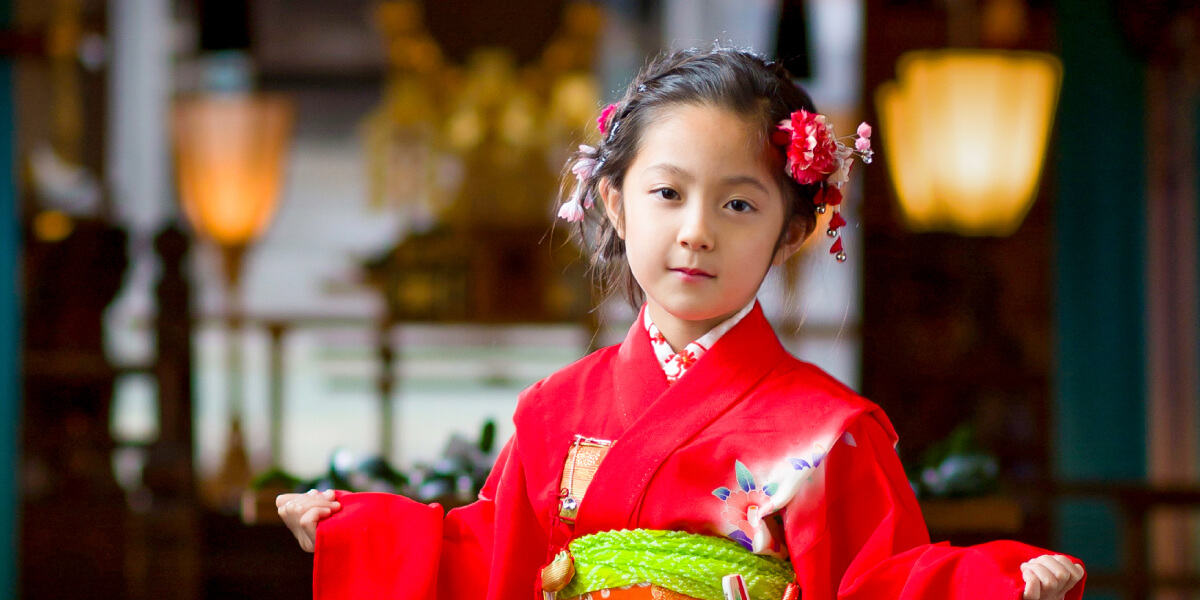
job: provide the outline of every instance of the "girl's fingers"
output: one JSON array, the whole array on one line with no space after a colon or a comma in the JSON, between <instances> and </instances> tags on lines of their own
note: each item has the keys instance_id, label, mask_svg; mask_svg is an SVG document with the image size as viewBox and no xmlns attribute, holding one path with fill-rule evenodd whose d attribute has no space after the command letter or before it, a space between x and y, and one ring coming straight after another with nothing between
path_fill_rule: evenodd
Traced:
<instances>
[{"instance_id":1,"label":"girl's fingers","mask_svg":"<svg viewBox=\"0 0 1200 600\"><path fill-rule=\"evenodd\" d=\"M286 518L286 514L298 515L302 515L309 509L315 507L327 507L338 511L341 507L341 503L335 500L330 500L321 496L295 495L296 497L278 506L278 510L281 516Z\"/></svg>"},{"instance_id":2,"label":"girl's fingers","mask_svg":"<svg viewBox=\"0 0 1200 600\"><path fill-rule=\"evenodd\" d=\"M1043 556L1043 562L1052 573L1057 577L1059 585L1057 591L1060 594L1064 594L1082 579L1083 573L1083 569L1082 565L1073 563L1069 557L1062 555Z\"/></svg>"},{"instance_id":3,"label":"girl's fingers","mask_svg":"<svg viewBox=\"0 0 1200 600\"><path fill-rule=\"evenodd\" d=\"M314 552L317 523L341 510L341 503L336 500L333 492L324 493L311 490L303 494L285 494L277 497L277 508L280 516L296 538L302 549L308 552Z\"/></svg>"},{"instance_id":4,"label":"girl's fingers","mask_svg":"<svg viewBox=\"0 0 1200 600\"><path fill-rule=\"evenodd\" d=\"M1054 578L1054 587L1052 588L1055 593L1060 593L1066 589L1071 577L1071 570L1069 566L1069 561L1065 564L1057 560L1052 556L1045 556L1038 562L1049 571Z\"/></svg>"},{"instance_id":5,"label":"girl's fingers","mask_svg":"<svg viewBox=\"0 0 1200 600\"><path fill-rule=\"evenodd\" d=\"M1068 573L1073 570L1076 565L1070 559L1070 558L1064 555L1053 555L1049 558L1061 565L1066 569Z\"/></svg>"},{"instance_id":6,"label":"girl's fingers","mask_svg":"<svg viewBox=\"0 0 1200 600\"><path fill-rule=\"evenodd\" d=\"M297 522L289 520L287 523L290 531L291 531L303 550L311 552L311 541L304 529L304 527Z\"/></svg>"},{"instance_id":7,"label":"girl's fingers","mask_svg":"<svg viewBox=\"0 0 1200 600\"><path fill-rule=\"evenodd\" d=\"M293 517L298 521L301 516L311 507L306 503L304 498L300 498L288 503L285 508L290 514Z\"/></svg>"},{"instance_id":8,"label":"girl's fingers","mask_svg":"<svg viewBox=\"0 0 1200 600\"><path fill-rule=\"evenodd\" d=\"M1055 592L1058 586L1057 579L1052 572L1039 562L1035 562L1031 561L1028 567L1029 571L1035 575L1040 581L1043 594L1049 595Z\"/></svg>"},{"instance_id":9,"label":"girl's fingers","mask_svg":"<svg viewBox=\"0 0 1200 600\"><path fill-rule=\"evenodd\" d=\"M281 508L289 502L302 495L291 493L277 495L276 504L277 508Z\"/></svg>"},{"instance_id":10,"label":"girl's fingers","mask_svg":"<svg viewBox=\"0 0 1200 600\"><path fill-rule=\"evenodd\" d=\"M294 528L292 531L300 546L305 552L313 552L313 543L302 528Z\"/></svg>"},{"instance_id":11,"label":"girl's fingers","mask_svg":"<svg viewBox=\"0 0 1200 600\"><path fill-rule=\"evenodd\" d=\"M1022 565L1022 575L1025 585L1022 600L1039 600L1041 597L1041 590L1042 588L1040 579L1028 569L1027 565Z\"/></svg>"},{"instance_id":12,"label":"girl's fingers","mask_svg":"<svg viewBox=\"0 0 1200 600\"><path fill-rule=\"evenodd\" d=\"M1021 565L1022 577L1025 583L1023 600L1048 599L1061 599L1063 595L1081 580L1084 574L1084 569L1082 565L1073 563L1070 558L1062 555L1043 555Z\"/></svg>"},{"instance_id":13,"label":"girl's fingers","mask_svg":"<svg viewBox=\"0 0 1200 600\"><path fill-rule=\"evenodd\" d=\"M1069 585L1063 590L1066 591L1082 580L1085 571L1082 564L1074 563L1069 557L1062 555L1055 555L1051 558L1063 566L1067 574L1069 581Z\"/></svg>"},{"instance_id":14,"label":"girl's fingers","mask_svg":"<svg viewBox=\"0 0 1200 600\"><path fill-rule=\"evenodd\" d=\"M304 514L300 521L299 533L297 535L302 549L308 552L313 552L315 548L315 544L316 530L318 522L332 513L331 509L327 507L314 507Z\"/></svg>"},{"instance_id":15,"label":"girl's fingers","mask_svg":"<svg viewBox=\"0 0 1200 600\"><path fill-rule=\"evenodd\" d=\"M328 516L332 513L330 507L321 506L310 508L300 519L299 523L303 529L307 532L311 530L315 537L315 532L316 526L319 520Z\"/></svg>"}]
</instances>

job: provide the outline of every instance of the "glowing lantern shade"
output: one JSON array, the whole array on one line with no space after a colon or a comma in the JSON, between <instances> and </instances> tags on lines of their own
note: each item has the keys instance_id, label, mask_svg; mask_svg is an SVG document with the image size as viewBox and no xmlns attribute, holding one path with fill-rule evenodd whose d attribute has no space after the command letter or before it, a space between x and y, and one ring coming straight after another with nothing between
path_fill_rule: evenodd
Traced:
<instances>
[{"instance_id":1,"label":"glowing lantern shade","mask_svg":"<svg viewBox=\"0 0 1200 600\"><path fill-rule=\"evenodd\" d=\"M202 96L178 101L174 109L175 146L177 161L177 175L181 202L189 219L198 232L225 248L245 247L264 231L273 217L279 198L283 171L294 114L293 104L284 97L246 94Z\"/></svg>"},{"instance_id":2,"label":"glowing lantern shade","mask_svg":"<svg viewBox=\"0 0 1200 600\"><path fill-rule=\"evenodd\" d=\"M883 135L884 152L907 226L916 231L949 231L969 235L1009 235L1018 228L1035 197L1062 77L1061 63L1054 56L1029 52L950 50L913 52L902 56L897 66L898 78L879 87L876 98Z\"/></svg>"}]
</instances>

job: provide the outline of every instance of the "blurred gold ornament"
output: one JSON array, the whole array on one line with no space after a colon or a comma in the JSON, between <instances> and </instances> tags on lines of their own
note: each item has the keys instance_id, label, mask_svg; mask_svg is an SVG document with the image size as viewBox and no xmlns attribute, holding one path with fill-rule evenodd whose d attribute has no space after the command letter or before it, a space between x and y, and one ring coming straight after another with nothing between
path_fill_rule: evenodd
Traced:
<instances>
[{"instance_id":1,"label":"blurred gold ornament","mask_svg":"<svg viewBox=\"0 0 1200 600\"><path fill-rule=\"evenodd\" d=\"M599 86L591 72L604 11L597 3L572 3L565 8L563 24L535 63L520 66L509 49L488 46L474 50L463 65L450 64L424 24L422 5L414 0L389 0L380 4L375 14L379 30L384 35L389 59L388 80L384 102L364 120L370 196L374 206L396 208L440 222L450 219L490 218L491 214L473 215L473 208L458 204L486 201L499 206L489 211L505 213L528 222L544 220L559 168L546 166L561 162L573 141L595 134L587 129L599 105ZM517 188L504 183L515 176L522 183ZM455 205L453 215L445 211Z\"/></svg>"},{"instance_id":2,"label":"blurred gold ornament","mask_svg":"<svg viewBox=\"0 0 1200 600\"><path fill-rule=\"evenodd\" d=\"M38 240L51 243L61 241L69 236L73 232L74 226L73 221L69 215L57 210L49 210L38 213L33 220L33 232Z\"/></svg>"}]
</instances>

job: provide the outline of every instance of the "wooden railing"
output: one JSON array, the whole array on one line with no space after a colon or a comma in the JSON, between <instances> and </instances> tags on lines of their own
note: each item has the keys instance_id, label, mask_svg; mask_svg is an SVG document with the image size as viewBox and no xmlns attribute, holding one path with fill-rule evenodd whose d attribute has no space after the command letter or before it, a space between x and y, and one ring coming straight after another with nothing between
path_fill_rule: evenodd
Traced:
<instances>
[{"instance_id":1,"label":"wooden railing","mask_svg":"<svg viewBox=\"0 0 1200 600\"><path fill-rule=\"evenodd\" d=\"M1090 571L1088 577L1088 590L1119 591L1125 600L1148 600L1161 591L1193 592L1200 591L1200 577L1196 574L1158 573L1152 564L1149 525L1153 511L1167 509L1200 510L1200 487L1179 485L1159 485L1142 482L1079 482L1056 484L1053 494L1057 502L1080 499L1105 501L1115 506L1123 539L1114 541L1123 547L1122 566L1117 572L1104 572Z\"/></svg>"}]
</instances>

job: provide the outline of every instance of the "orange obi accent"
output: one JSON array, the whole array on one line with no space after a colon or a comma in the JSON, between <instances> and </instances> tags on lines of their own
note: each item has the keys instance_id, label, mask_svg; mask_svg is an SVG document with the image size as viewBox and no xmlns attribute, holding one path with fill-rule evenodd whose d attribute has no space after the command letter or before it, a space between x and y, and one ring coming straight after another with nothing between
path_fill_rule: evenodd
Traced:
<instances>
[{"instance_id":1,"label":"orange obi accent","mask_svg":"<svg viewBox=\"0 0 1200 600\"><path fill-rule=\"evenodd\" d=\"M575 441L570 448L563 470L560 486L559 516L564 522L573 523L577 515L579 507L596 472L612 445L611 441L597 439L576 435Z\"/></svg>"},{"instance_id":2,"label":"orange obi accent","mask_svg":"<svg viewBox=\"0 0 1200 600\"><path fill-rule=\"evenodd\" d=\"M646 586L634 586L627 588L613 588L595 591L571 598L565 600L697 600L694 598L653 584Z\"/></svg>"}]
</instances>

